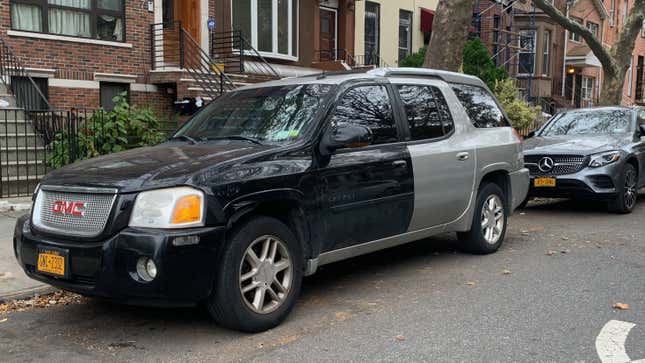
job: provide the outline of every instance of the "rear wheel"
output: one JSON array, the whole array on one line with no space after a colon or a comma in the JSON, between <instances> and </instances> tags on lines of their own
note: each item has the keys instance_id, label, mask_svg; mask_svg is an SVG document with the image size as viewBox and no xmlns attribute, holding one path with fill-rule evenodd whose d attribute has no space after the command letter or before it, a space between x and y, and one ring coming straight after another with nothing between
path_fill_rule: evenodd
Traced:
<instances>
[{"instance_id":1,"label":"rear wheel","mask_svg":"<svg viewBox=\"0 0 645 363\"><path fill-rule=\"evenodd\" d=\"M303 271L301 247L288 227L278 220L266 217L258 217L246 223L234 232L221 261L213 292L206 305L210 313L217 322L226 327L246 332L260 332L277 326L285 319L293 307L299 294Z\"/></svg>"},{"instance_id":2,"label":"rear wheel","mask_svg":"<svg viewBox=\"0 0 645 363\"><path fill-rule=\"evenodd\" d=\"M460 249L466 252L477 254L488 254L496 252L502 244L506 232L507 220L506 199L502 189L496 184L492 183L488 183L481 186L478 193L476 207L470 232L458 233Z\"/></svg>"},{"instance_id":3,"label":"rear wheel","mask_svg":"<svg viewBox=\"0 0 645 363\"><path fill-rule=\"evenodd\" d=\"M629 163L625 165L622 176L622 186L619 187L617 191L617 195L615 199L609 203L609 210L616 213L625 214L632 212L636 204L638 196L638 174L635 167Z\"/></svg>"}]
</instances>

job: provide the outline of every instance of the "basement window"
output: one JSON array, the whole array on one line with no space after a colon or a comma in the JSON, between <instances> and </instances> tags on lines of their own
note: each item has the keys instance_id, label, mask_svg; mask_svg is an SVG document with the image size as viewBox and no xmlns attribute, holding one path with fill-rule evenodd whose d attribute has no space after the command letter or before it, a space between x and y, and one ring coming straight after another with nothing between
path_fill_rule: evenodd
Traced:
<instances>
[{"instance_id":1,"label":"basement window","mask_svg":"<svg viewBox=\"0 0 645 363\"><path fill-rule=\"evenodd\" d=\"M11 29L16 30L34 32L111 41L124 42L124 0L11 0Z\"/></svg>"}]
</instances>

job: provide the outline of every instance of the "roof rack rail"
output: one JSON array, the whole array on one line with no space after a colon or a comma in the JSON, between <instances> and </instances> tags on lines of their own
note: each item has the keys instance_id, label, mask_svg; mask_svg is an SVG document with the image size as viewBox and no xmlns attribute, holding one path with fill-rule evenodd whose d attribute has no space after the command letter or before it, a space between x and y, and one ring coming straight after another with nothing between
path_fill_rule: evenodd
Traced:
<instances>
[{"instance_id":1,"label":"roof rack rail","mask_svg":"<svg viewBox=\"0 0 645 363\"><path fill-rule=\"evenodd\" d=\"M323 71L319 73L310 74L297 77L298 78L302 78L317 77L317 79L323 79L327 77L328 76L340 75L355 74L366 73L368 72L364 69L351 69L351 70L329 71Z\"/></svg>"},{"instance_id":2,"label":"roof rack rail","mask_svg":"<svg viewBox=\"0 0 645 363\"><path fill-rule=\"evenodd\" d=\"M479 86L485 86L485 83L477 77L460 73L424 68L400 67L402 68L380 68L368 71L367 74L375 76L386 77L407 76L440 79L449 83L455 83Z\"/></svg>"}]
</instances>

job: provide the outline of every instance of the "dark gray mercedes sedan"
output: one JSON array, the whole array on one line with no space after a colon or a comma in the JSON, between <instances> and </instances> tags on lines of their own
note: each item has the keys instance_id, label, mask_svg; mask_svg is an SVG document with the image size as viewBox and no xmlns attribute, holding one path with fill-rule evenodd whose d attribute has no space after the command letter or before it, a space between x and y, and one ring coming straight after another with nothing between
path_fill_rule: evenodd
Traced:
<instances>
[{"instance_id":1,"label":"dark gray mercedes sedan","mask_svg":"<svg viewBox=\"0 0 645 363\"><path fill-rule=\"evenodd\" d=\"M524 144L524 152L525 162L531 173L531 183L528 198L537 197L566 198L590 198L606 201L611 211L619 213L630 213L636 204L639 189L645 186L645 107L605 107L601 108L571 110L556 115L537 131L531 134Z\"/></svg>"}]
</instances>

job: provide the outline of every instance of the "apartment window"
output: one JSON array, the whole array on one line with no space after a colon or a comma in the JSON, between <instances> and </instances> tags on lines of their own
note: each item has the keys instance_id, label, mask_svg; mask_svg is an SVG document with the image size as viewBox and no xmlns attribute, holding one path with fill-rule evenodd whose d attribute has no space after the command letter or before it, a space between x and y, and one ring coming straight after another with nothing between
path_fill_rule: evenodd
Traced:
<instances>
[{"instance_id":1,"label":"apartment window","mask_svg":"<svg viewBox=\"0 0 645 363\"><path fill-rule=\"evenodd\" d=\"M264 55L279 58L296 58L298 54L298 48L297 44L299 19L298 14L299 0L234 0L232 4L233 29L241 31L254 47Z\"/></svg>"},{"instance_id":2,"label":"apartment window","mask_svg":"<svg viewBox=\"0 0 645 363\"><path fill-rule=\"evenodd\" d=\"M630 61L630 64L627 75L627 96L631 97L632 96L633 86L633 78L634 62L634 58L633 55Z\"/></svg>"},{"instance_id":3,"label":"apartment window","mask_svg":"<svg viewBox=\"0 0 645 363\"><path fill-rule=\"evenodd\" d=\"M623 4L622 25L621 23L621 26L624 26L627 22L629 10L629 7L628 0L625 0Z\"/></svg>"},{"instance_id":4,"label":"apartment window","mask_svg":"<svg viewBox=\"0 0 645 363\"><path fill-rule=\"evenodd\" d=\"M546 30L543 34L543 48L542 71L542 75L550 75L550 60L551 38L551 30Z\"/></svg>"},{"instance_id":5,"label":"apartment window","mask_svg":"<svg viewBox=\"0 0 645 363\"><path fill-rule=\"evenodd\" d=\"M11 0L11 28L17 30L96 39L111 41L124 41L124 0Z\"/></svg>"},{"instance_id":6,"label":"apartment window","mask_svg":"<svg viewBox=\"0 0 645 363\"><path fill-rule=\"evenodd\" d=\"M586 24L586 28L597 38L598 38L599 32L599 24L592 22L588 21Z\"/></svg>"},{"instance_id":7,"label":"apartment window","mask_svg":"<svg viewBox=\"0 0 645 363\"><path fill-rule=\"evenodd\" d=\"M500 44L502 40L500 36L501 34L500 30L501 24L501 19L499 15L494 15L493 20L493 55L496 66L499 66L499 60Z\"/></svg>"},{"instance_id":8,"label":"apartment window","mask_svg":"<svg viewBox=\"0 0 645 363\"><path fill-rule=\"evenodd\" d=\"M130 88L128 83L124 83L100 82L100 104L103 109L107 111L111 111L115 108L116 104L113 99L125 92L129 93ZM126 98L128 97L126 94Z\"/></svg>"},{"instance_id":9,"label":"apartment window","mask_svg":"<svg viewBox=\"0 0 645 363\"><path fill-rule=\"evenodd\" d=\"M615 22L616 6L616 0L611 0L610 5L609 15L610 17L610 26L613 27L615 26Z\"/></svg>"},{"instance_id":10,"label":"apartment window","mask_svg":"<svg viewBox=\"0 0 645 363\"><path fill-rule=\"evenodd\" d=\"M530 30L521 30L519 38L519 47L521 48L519 51L519 58L518 73L523 74L533 74L535 65L534 66L535 45L534 32Z\"/></svg>"},{"instance_id":11,"label":"apartment window","mask_svg":"<svg viewBox=\"0 0 645 363\"><path fill-rule=\"evenodd\" d=\"M365 65L379 65L380 41L380 4L372 2L366 2L365 9L365 32L364 30L365 37L364 41L365 53Z\"/></svg>"},{"instance_id":12,"label":"apartment window","mask_svg":"<svg viewBox=\"0 0 645 363\"><path fill-rule=\"evenodd\" d=\"M569 40L576 42L580 42L581 40L581 36L573 32L569 31ZM583 19L575 17L571 17L571 20L581 25L583 24Z\"/></svg>"},{"instance_id":13,"label":"apartment window","mask_svg":"<svg viewBox=\"0 0 645 363\"><path fill-rule=\"evenodd\" d=\"M639 56L638 58L636 75L637 73L636 84L636 100L639 101L645 100L645 56Z\"/></svg>"},{"instance_id":14,"label":"apartment window","mask_svg":"<svg viewBox=\"0 0 645 363\"><path fill-rule=\"evenodd\" d=\"M594 91L595 83L595 78L591 77L583 77L582 80L582 90L581 88L582 95L582 99L586 101L590 101L593 100Z\"/></svg>"},{"instance_id":15,"label":"apartment window","mask_svg":"<svg viewBox=\"0 0 645 363\"><path fill-rule=\"evenodd\" d=\"M405 58L412 53L412 12L403 10L399 10L399 61L401 61Z\"/></svg>"}]
</instances>

